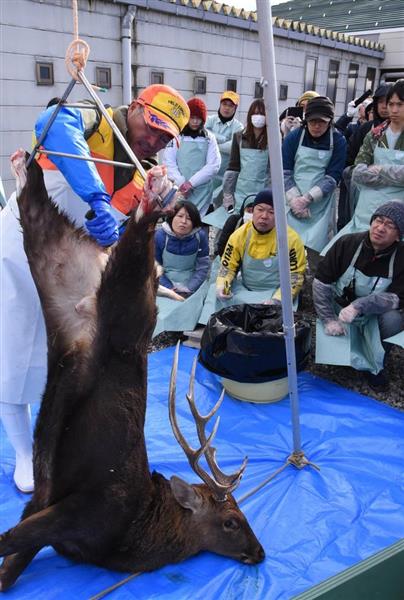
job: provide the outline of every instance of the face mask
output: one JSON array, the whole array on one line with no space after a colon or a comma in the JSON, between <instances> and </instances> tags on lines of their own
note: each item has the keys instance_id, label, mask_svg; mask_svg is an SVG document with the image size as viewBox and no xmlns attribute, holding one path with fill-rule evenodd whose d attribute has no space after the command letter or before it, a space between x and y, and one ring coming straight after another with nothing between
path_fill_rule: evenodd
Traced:
<instances>
[{"instance_id":1,"label":"face mask","mask_svg":"<svg viewBox=\"0 0 404 600\"><path fill-rule=\"evenodd\" d=\"M255 114L251 116L252 125L257 128L262 128L264 127L266 123L266 119L265 115Z\"/></svg>"},{"instance_id":2,"label":"face mask","mask_svg":"<svg viewBox=\"0 0 404 600\"><path fill-rule=\"evenodd\" d=\"M252 221L253 215L252 213L245 212L243 216L243 222L244 224Z\"/></svg>"}]
</instances>

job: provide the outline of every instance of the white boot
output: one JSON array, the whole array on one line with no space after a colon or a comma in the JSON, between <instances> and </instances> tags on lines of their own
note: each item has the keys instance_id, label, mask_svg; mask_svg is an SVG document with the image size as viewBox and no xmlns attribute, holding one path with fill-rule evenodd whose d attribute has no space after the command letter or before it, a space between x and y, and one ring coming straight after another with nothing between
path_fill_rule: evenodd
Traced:
<instances>
[{"instance_id":1,"label":"white boot","mask_svg":"<svg viewBox=\"0 0 404 600\"><path fill-rule=\"evenodd\" d=\"M34 488L33 472L32 449L31 421L30 406L27 404L20 404L0 403L0 416L8 438L16 453L16 465L14 475L14 481L17 487L21 492L28 493L32 492Z\"/></svg>"}]
</instances>

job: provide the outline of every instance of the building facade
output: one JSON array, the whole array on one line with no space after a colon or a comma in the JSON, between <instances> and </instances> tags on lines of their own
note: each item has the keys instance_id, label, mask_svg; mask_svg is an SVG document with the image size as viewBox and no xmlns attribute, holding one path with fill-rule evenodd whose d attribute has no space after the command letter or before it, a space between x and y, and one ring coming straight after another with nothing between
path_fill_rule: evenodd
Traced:
<instances>
[{"instance_id":1,"label":"building facade","mask_svg":"<svg viewBox=\"0 0 404 600\"><path fill-rule=\"evenodd\" d=\"M241 97L238 118L244 120L251 101L262 94L260 52L255 12L249 12L209 0L79 0L79 34L90 46L90 53L85 72L90 81L106 89L99 95L105 104L118 105L122 103L125 78L123 40L126 36L125 22L130 24L130 91L132 95L151 83L166 83L176 88L187 98L196 94L205 101L210 112L217 111L220 93L225 89L234 89ZM52 98L63 94L70 80L65 64L65 52L73 37L72 0L2 0L0 4L1 48L0 130L1 134L0 171L8 197L13 188L13 182L9 173L9 155L18 147L31 148L32 130L36 117ZM275 50L280 111L294 104L305 89L316 89L319 93L330 95L335 102L338 115L344 111L346 102L359 95L369 86L369 77L378 82L384 54L379 43L284 19L276 18L274 22ZM87 97L86 90L77 84L70 97L73 101Z\"/></svg>"}]
</instances>

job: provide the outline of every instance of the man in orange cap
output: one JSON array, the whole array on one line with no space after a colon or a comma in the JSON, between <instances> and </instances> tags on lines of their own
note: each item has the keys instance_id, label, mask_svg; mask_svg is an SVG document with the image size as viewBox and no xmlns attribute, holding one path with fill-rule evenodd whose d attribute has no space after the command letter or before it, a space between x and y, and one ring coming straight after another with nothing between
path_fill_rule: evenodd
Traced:
<instances>
[{"instance_id":1,"label":"man in orange cap","mask_svg":"<svg viewBox=\"0 0 404 600\"><path fill-rule=\"evenodd\" d=\"M8 349L2 356L2 370L0 416L10 441L16 453L15 484L22 492L32 492L33 484L30 404L39 401L45 385L47 364L45 328L37 292L32 279L24 249L16 199L12 197L1 213L3 238L2 251L2 320L10 325L2 328L1 346ZM43 168L46 187L54 202L79 225L83 224L100 245L109 246L119 238L118 219L119 214L127 215L138 204L143 192L144 181L138 170L61 157L40 155L39 162ZM161 85L147 87L130 106L107 109L138 158L146 169L152 166L150 158L176 137L188 122L190 112L186 102L172 87ZM62 106L43 143L45 149L88 157L92 156L130 163L129 158L95 104L82 102L87 108ZM35 128L38 138L56 105L51 105L40 115ZM146 183L150 186L150 174L161 181L165 169L157 165L148 174ZM167 189L159 190L164 201L164 194L175 195ZM86 212L93 210L94 219L86 219Z\"/></svg>"},{"instance_id":2,"label":"man in orange cap","mask_svg":"<svg viewBox=\"0 0 404 600\"><path fill-rule=\"evenodd\" d=\"M216 114L210 115L206 122L206 129L212 133L216 138L221 156L221 166L219 171L213 179L213 201L217 198L222 190L222 186L223 176L228 166L230 155L231 145L233 134L243 129L243 124L235 118L235 114L240 101L239 95L235 92L228 90L221 95L219 108Z\"/></svg>"},{"instance_id":3,"label":"man in orange cap","mask_svg":"<svg viewBox=\"0 0 404 600\"><path fill-rule=\"evenodd\" d=\"M84 223L89 233L100 245L109 246L119 238L118 224L119 212L126 216L138 205L143 189L144 180L137 170L85 161L81 161L52 155L48 158L42 154L38 160L45 172L45 182L48 192L57 203L80 223ZM189 108L180 94L169 85L150 85L130 105L108 110L118 128L125 137L138 159L144 162L145 170L149 169L156 163L150 160L157 152L165 147L172 139L177 137L189 120ZM45 149L130 163L130 159L97 107L89 101L87 108L62 107L43 143ZM40 115L35 126L35 133L39 138L55 106L50 106ZM93 218L85 220L85 214L91 209Z\"/></svg>"}]
</instances>

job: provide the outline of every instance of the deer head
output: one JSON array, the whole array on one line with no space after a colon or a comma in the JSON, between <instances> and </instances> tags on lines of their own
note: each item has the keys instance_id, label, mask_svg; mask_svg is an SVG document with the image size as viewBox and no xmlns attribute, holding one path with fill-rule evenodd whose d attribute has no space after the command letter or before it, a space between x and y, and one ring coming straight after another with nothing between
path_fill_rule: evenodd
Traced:
<instances>
[{"instance_id":1,"label":"deer head","mask_svg":"<svg viewBox=\"0 0 404 600\"><path fill-rule=\"evenodd\" d=\"M206 550L230 557L246 564L255 564L261 562L265 556L264 551L231 493L239 484L247 463L246 457L239 470L228 476L220 470L216 460L216 449L211 446L219 424L219 416L210 435L206 437L205 426L219 408L223 400L224 390L219 400L207 416L200 415L195 405L194 392L194 384L197 359L193 364L187 398L195 422L200 445L200 449L194 449L187 443L178 426L175 410L176 392L176 381L178 365L179 343L176 348L171 375L169 397L169 417L175 437L183 449L191 467L204 483L190 485L176 476L172 477L170 482L173 495L182 507L192 511L192 520L193 534L198 540L200 550ZM211 475L199 464L199 460L203 454L211 471Z\"/></svg>"}]
</instances>

